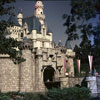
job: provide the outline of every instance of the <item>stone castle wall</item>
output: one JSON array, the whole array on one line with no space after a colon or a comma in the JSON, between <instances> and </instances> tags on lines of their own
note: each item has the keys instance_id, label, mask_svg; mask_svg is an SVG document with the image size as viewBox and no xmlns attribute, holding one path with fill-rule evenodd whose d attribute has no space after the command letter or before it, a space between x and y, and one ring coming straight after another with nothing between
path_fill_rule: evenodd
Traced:
<instances>
[{"instance_id":1,"label":"stone castle wall","mask_svg":"<svg viewBox=\"0 0 100 100\"><path fill-rule=\"evenodd\" d=\"M61 86L62 88L67 87L72 87L78 84L79 85L81 86L81 83L83 79L83 77L78 77L80 78L76 77L78 78L74 77L64 77L60 78L61 82Z\"/></svg>"},{"instance_id":2,"label":"stone castle wall","mask_svg":"<svg viewBox=\"0 0 100 100\"><path fill-rule=\"evenodd\" d=\"M27 92L31 92L35 90L35 69L34 60L33 56L34 57L31 51L32 50L24 50L22 51L23 55L24 56L22 57L26 59L26 61L20 64L14 64L12 60L9 57L9 56L2 55L0 58L0 88L1 92L17 91Z\"/></svg>"},{"instance_id":3,"label":"stone castle wall","mask_svg":"<svg viewBox=\"0 0 100 100\"><path fill-rule=\"evenodd\" d=\"M0 58L0 88L1 92L16 91L20 90L19 89L19 66L14 64L8 57L6 58L7 57L3 58Z\"/></svg>"},{"instance_id":4,"label":"stone castle wall","mask_svg":"<svg viewBox=\"0 0 100 100\"><path fill-rule=\"evenodd\" d=\"M45 85L43 80L44 74L43 74L46 67L51 66L55 71L54 75L55 79L53 80L58 81L60 81L62 87L74 86L75 83L78 83L79 80L72 78L74 79L69 79L64 76L64 67L62 65L62 58L64 59L65 54L61 54L61 52L59 50L57 51L60 52L60 56L58 52L58 57L55 53L57 50L52 50L52 53L48 48L48 51L47 51L43 49L34 51L35 50L23 49L22 52L23 56L26 60L26 61L20 64L15 64L10 60L9 56L5 56L5 55L0 56L0 88L1 92L17 91L26 92L43 92L47 90L46 86ZM69 57L68 59L70 67L72 68L69 73L69 76L73 71L73 58ZM59 68L61 67L60 73L58 69L58 68L55 67L60 66ZM52 55L52 58L50 58L50 55ZM62 77L64 78L59 78Z\"/></svg>"},{"instance_id":5,"label":"stone castle wall","mask_svg":"<svg viewBox=\"0 0 100 100\"><path fill-rule=\"evenodd\" d=\"M33 85L34 87L33 83L34 85L33 81L33 77L34 79L33 74L33 70L34 72L33 67L34 67L33 64L32 59L32 55L31 50L26 50L28 49L22 51L23 57L24 58L27 60L19 65L21 65L20 68L21 66L20 71L20 91L26 92L30 92L28 91L32 92L33 90Z\"/></svg>"}]
</instances>

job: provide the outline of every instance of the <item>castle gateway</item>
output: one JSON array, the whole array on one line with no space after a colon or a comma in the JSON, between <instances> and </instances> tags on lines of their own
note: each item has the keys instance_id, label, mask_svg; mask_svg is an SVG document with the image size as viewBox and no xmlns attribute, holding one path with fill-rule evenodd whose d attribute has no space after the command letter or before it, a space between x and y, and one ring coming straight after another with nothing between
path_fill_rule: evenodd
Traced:
<instances>
[{"instance_id":1,"label":"castle gateway","mask_svg":"<svg viewBox=\"0 0 100 100\"><path fill-rule=\"evenodd\" d=\"M68 40L66 43L66 47L62 46L60 42L59 43L57 47L57 45L55 46L53 42L52 36L52 32L49 31L46 24L45 23L45 15L43 11L44 7L42 1L37 1L35 5L34 15L30 17L24 18L22 12L19 12L17 16L17 21L15 17L16 16L11 16L8 21L8 22L12 22L12 20L15 24L16 25L7 28L8 32L12 33L6 37L11 37L18 40L23 42L20 49L22 50L22 55L26 60L26 61L20 64L14 64L8 55L0 55L0 88L1 92L17 91L24 92L43 92L53 87L67 87L68 80L67 79L65 73L66 75L66 69L67 71L69 76L74 76L74 69L73 62L73 58L75 55L70 46L70 44Z\"/></svg>"}]
</instances>

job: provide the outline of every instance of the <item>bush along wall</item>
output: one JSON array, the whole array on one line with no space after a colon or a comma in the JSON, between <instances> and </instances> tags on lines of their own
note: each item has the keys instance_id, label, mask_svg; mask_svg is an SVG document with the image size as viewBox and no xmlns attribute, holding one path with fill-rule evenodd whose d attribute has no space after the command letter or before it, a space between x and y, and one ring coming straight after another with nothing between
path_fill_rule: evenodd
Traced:
<instances>
[{"instance_id":1,"label":"bush along wall","mask_svg":"<svg viewBox=\"0 0 100 100\"><path fill-rule=\"evenodd\" d=\"M50 90L48 90L45 94L39 93L26 93L14 92L4 93L0 93L0 100L89 100L90 96L90 92L89 89L88 89L84 87L80 88L81 87L73 87L69 88L64 88L62 89L58 88L54 88Z\"/></svg>"},{"instance_id":2,"label":"bush along wall","mask_svg":"<svg viewBox=\"0 0 100 100\"><path fill-rule=\"evenodd\" d=\"M45 100L89 100L90 98L90 93L89 89L88 89L84 87L81 88L77 87L71 87L73 88L69 88L57 89L54 88L54 89L48 91L45 96Z\"/></svg>"},{"instance_id":3,"label":"bush along wall","mask_svg":"<svg viewBox=\"0 0 100 100\"><path fill-rule=\"evenodd\" d=\"M44 96L42 93L26 93L14 92L11 92L7 93L0 93L0 100L43 100Z\"/></svg>"}]
</instances>

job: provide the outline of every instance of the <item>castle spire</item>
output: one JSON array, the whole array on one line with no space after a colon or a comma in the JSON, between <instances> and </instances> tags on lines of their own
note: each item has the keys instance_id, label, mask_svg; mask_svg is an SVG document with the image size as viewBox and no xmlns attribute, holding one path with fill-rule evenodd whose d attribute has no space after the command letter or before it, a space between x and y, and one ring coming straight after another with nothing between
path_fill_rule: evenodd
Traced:
<instances>
[{"instance_id":1,"label":"castle spire","mask_svg":"<svg viewBox=\"0 0 100 100\"><path fill-rule=\"evenodd\" d=\"M22 10L21 8L20 11L18 13L17 18L19 25L23 26L22 25L22 21L23 17Z\"/></svg>"},{"instance_id":2,"label":"castle spire","mask_svg":"<svg viewBox=\"0 0 100 100\"><path fill-rule=\"evenodd\" d=\"M43 12L44 6L42 2L43 1L37 0L35 5L34 8L35 8L34 15L38 18L39 18L40 23L43 24L44 24L45 16Z\"/></svg>"}]
</instances>

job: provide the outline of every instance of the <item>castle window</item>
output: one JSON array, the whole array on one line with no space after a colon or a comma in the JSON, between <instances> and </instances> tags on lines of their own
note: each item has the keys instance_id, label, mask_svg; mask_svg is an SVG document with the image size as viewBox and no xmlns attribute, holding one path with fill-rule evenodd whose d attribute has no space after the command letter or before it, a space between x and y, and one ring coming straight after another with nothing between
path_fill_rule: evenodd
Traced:
<instances>
[{"instance_id":1,"label":"castle window","mask_svg":"<svg viewBox=\"0 0 100 100\"><path fill-rule=\"evenodd\" d=\"M25 32L26 34L26 30L25 28Z\"/></svg>"},{"instance_id":2,"label":"castle window","mask_svg":"<svg viewBox=\"0 0 100 100\"><path fill-rule=\"evenodd\" d=\"M44 47L44 40L42 43L42 47Z\"/></svg>"},{"instance_id":3,"label":"castle window","mask_svg":"<svg viewBox=\"0 0 100 100\"><path fill-rule=\"evenodd\" d=\"M21 37L23 37L23 33L21 33Z\"/></svg>"},{"instance_id":4,"label":"castle window","mask_svg":"<svg viewBox=\"0 0 100 100\"><path fill-rule=\"evenodd\" d=\"M43 36L45 36L45 28L43 28Z\"/></svg>"}]
</instances>

